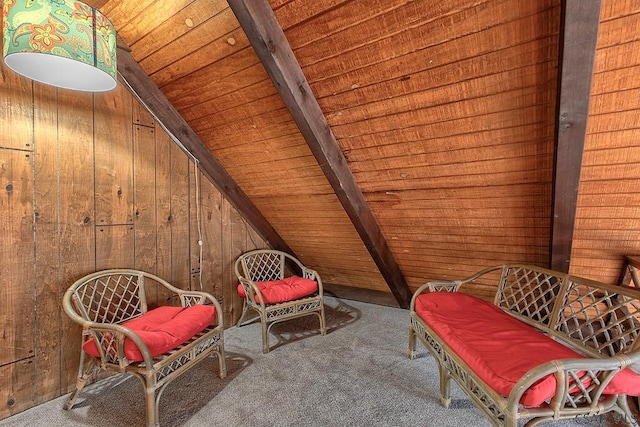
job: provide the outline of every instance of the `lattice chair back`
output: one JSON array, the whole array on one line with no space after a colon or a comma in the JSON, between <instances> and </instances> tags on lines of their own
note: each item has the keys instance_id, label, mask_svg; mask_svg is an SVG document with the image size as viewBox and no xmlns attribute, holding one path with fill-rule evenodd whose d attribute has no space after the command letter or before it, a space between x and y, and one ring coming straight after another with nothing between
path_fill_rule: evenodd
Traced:
<instances>
[{"instance_id":1,"label":"lattice chair back","mask_svg":"<svg viewBox=\"0 0 640 427\"><path fill-rule=\"evenodd\" d=\"M532 318L543 325L550 326L554 305L562 282L558 278L558 273L541 268L523 265L504 266L495 301L496 305L510 312L520 319L528 323Z\"/></svg>"},{"instance_id":2,"label":"lattice chair back","mask_svg":"<svg viewBox=\"0 0 640 427\"><path fill-rule=\"evenodd\" d=\"M556 328L557 333L564 335L568 341L572 341L589 349L596 355L607 357L631 352L640 347L640 340L636 339L640 333L640 291L636 289L617 285L606 285L577 277L569 276L566 284L568 288L564 298L558 302ZM634 370L640 371L640 366L633 366Z\"/></svg>"},{"instance_id":3,"label":"lattice chair back","mask_svg":"<svg viewBox=\"0 0 640 427\"><path fill-rule=\"evenodd\" d=\"M285 278L286 260L286 254L282 252L266 250L258 250L244 255L239 258L239 263L236 263L236 276L243 277L255 282L260 281L266 281L279 280ZM239 264L242 267L242 272L238 271Z\"/></svg>"},{"instance_id":4,"label":"lattice chair back","mask_svg":"<svg viewBox=\"0 0 640 427\"><path fill-rule=\"evenodd\" d=\"M144 288L144 276L140 274L133 274L129 272L116 273L112 272L98 272L90 275L80 282L76 282L74 287L70 289L71 299L78 315L88 321L103 323L122 323L138 316L147 311L147 307Z\"/></svg>"},{"instance_id":5,"label":"lattice chair back","mask_svg":"<svg viewBox=\"0 0 640 427\"><path fill-rule=\"evenodd\" d=\"M530 319L534 319L548 328L548 333L559 338L592 356L608 357L630 352L640 347L640 340L636 340L640 332L640 290L628 287L607 284L531 266L505 266L496 296L496 304L527 323L532 323Z\"/></svg>"}]
</instances>

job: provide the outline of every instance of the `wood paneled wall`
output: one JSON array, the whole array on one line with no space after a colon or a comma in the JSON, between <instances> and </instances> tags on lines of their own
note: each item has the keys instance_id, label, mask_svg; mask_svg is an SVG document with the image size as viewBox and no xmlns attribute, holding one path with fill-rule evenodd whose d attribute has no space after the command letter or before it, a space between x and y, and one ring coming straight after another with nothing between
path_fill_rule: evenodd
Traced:
<instances>
[{"instance_id":1,"label":"wood paneled wall","mask_svg":"<svg viewBox=\"0 0 640 427\"><path fill-rule=\"evenodd\" d=\"M640 26L640 3L630 0L603 0L587 129L570 269L571 273L611 283L617 282L623 268L623 255L640 255L640 140L640 52L640 43L637 30Z\"/></svg>"},{"instance_id":2,"label":"wood paneled wall","mask_svg":"<svg viewBox=\"0 0 640 427\"><path fill-rule=\"evenodd\" d=\"M131 267L156 273L181 288L202 289L212 293L222 301L226 326L239 317L240 302L236 294L232 263L241 252L267 245L244 221L189 157L162 129L121 83L114 92L94 95L60 90L32 82L0 67L0 288L3 294L0 304L0 323L3 329L0 342L0 419L66 393L75 385L80 349L80 328L70 322L61 309L61 296L71 283L87 273L104 268ZM154 292L149 301L161 302L165 296ZM203 242L201 260L199 240Z\"/></svg>"},{"instance_id":3,"label":"wood paneled wall","mask_svg":"<svg viewBox=\"0 0 640 427\"><path fill-rule=\"evenodd\" d=\"M299 9L300 2L271 2L297 57L358 182L409 284L414 288L428 280L464 277L494 264L522 262L545 266L548 260L554 135L553 130L556 91L560 2L556 0L522 2L513 0L416 2L392 1L322 3ZM489 299L496 289L479 285L469 291Z\"/></svg>"}]
</instances>

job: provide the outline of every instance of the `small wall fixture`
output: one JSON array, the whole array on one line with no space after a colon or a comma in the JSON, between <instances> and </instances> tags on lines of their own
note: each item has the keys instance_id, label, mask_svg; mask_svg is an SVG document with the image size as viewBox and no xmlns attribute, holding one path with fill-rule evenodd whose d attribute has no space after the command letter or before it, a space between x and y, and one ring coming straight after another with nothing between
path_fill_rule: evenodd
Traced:
<instances>
[{"instance_id":1,"label":"small wall fixture","mask_svg":"<svg viewBox=\"0 0 640 427\"><path fill-rule=\"evenodd\" d=\"M116 86L117 78L116 55L116 34L113 26L109 20L97 10L79 1L69 0L3 0L3 56L5 64L14 71L36 81L62 88L82 91L99 92L113 90Z\"/></svg>"}]
</instances>

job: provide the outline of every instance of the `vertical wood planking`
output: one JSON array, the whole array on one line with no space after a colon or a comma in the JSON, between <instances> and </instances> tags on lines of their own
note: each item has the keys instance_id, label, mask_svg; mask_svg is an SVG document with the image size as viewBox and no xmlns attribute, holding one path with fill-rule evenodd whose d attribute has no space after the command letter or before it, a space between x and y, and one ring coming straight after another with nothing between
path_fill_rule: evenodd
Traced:
<instances>
[{"instance_id":1,"label":"vertical wood planking","mask_svg":"<svg viewBox=\"0 0 640 427\"><path fill-rule=\"evenodd\" d=\"M134 125L138 125L153 128L155 127L155 120L151 114L148 111L144 105L140 103L136 97L131 97L132 101L132 120Z\"/></svg>"},{"instance_id":2,"label":"vertical wood planking","mask_svg":"<svg viewBox=\"0 0 640 427\"><path fill-rule=\"evenodd\" d=\"M35 366L35 384L37 392L37 402L45 402L56 397L61 393L60 382L61 376L60 365L62 356L59 341L59 333L62 312L59 303L62 297L62 292L59 276L60 256L58 227L59 221L58 174L59 163L58 140L57 90L51 86L34 84L34 144L35 168L34 172L35 194L35 252L37 292L36 301L36 330L37 342Z\"/></svg>"},{"instance_id":3,"label":"vertical wood planking","mask_svg":"<svg viewBox=\"0 0 640 427\"><path fill-rule=\"evenodd\" d=\"M246 248L247 250L260 249L266 249L268 246L264 240L256 230L251 227L247 227L247 237Z\"/></svg>"},{"instance_id":4,"label":"vertical wood planking","mask_svg":"<svg viewBox=\"0 0 640 427\"><path fill-rule=\"evenodd\" d=\"M95 94L95 128L94 132L95 154L96 202L97 225L128 224L133 224L133 181L132 115L132 96L121 84L112 92ZM114 137L113 129L119 129L118 137Z\"/></svg>"},{"instance_id":5,"label":"vertical wood planking","mask_svg":"<svg viewBox=\"0 0 640 427\"><path fill-rule=\"evenodd\" d=\"M234 324L239 319L242 307L238 302L239 300L235 287L231 285L235 281L234 266L235 259L232 258L232 227L231 212L233 208L226 199L222 199L221 208L221 215L222 233L221 231L222 273L221 279L223 292L222 297L224 302L223 309L224 314L223 318L224 324L228 327Z\"/></svg>"},{"instance_id":6,"label":"vertical wood planking","mask_svg":"<svg viewBox=\"0 0 640 427\"><path fill-rule=\"evenodd\" d=\"M34 394L35 372L33 358L23 360L6 365L0 367L0 401L4 403L0 407L0 419L5 418L29 408L36 404Z\"/></svg>"},{"instance_id":7,"label":"vertical wood planking","mask_svg":"<svg viewBox=\"0 0 640 427\"><path fill-rule=\"evenodd\" d=\"M134 121L133 132L134 154L134 216L135 238L134 246L135 250L134 259L134 268L157 274L157 232L156 185L156 154L155 131L153 127L142 126L136 124L136 115L143 114L142 108L134 97ZM148 282L145 289L148 307L153 308L158 306L158 294L159 286Z\"/></svg>"},{"instance_id":8,"label":"vertical wood planking","mask_svg":"<svg viewBox=\"0 0 640 427\"><path fill-rule=\"evenodd\" d=\"M60 212L59 216L60 278L61 287L64 291L77 279L95 270L95 230L94 191L93 98L92 94L58 90L58 133L60 166L59 183ZM61 315L60 344L62 350L61 371L61 389L64 394L75 386L80 353L81 327L70 320L67 315Z\"/></svg>"},{"instance_id":9,"label":"vertical wood planking","mask_svg":"<svg viewBox=\"0 0 640 427\"><path fill-rule=\"evenodd\" d=\"M133 225L123 224L125 225L112 225L98 226L96 229L96 270L115 268L134 268L134 246L135 234Z\"/></svg>"},{"instance_id":10,"label":"vertical wood planking","mask_svg":"<svg viewBox=\"0 0 640 427\"><path fill-rule=\"evenodd\" d=\"M155 129L150 127L134 125L134 207L135 235L135 268L157 274L157 245L156 232L157 228L156 209L156 154Z\"/></svg>"},{"instance_id":11,"label":"vertical wood planking","mask_svg":"<svg viewBox=\"0 0 640 427\"><path fill-rule=\"evenodd\" d=\"M32 82L25 78L19 76L2 65L0 65L0 111L4 112L0 116L0 147L6 148L23 149L30 150L32 146L33 125Z\"/></svg>"},{"instance_id":12,"label":"vertical wood planking","mask_svg":"<svg viewBox=\"0 0 640 427\"><path fill-rule=\"evenodd\" d=\"M0 286L3 291L3 297L0 303L0 321L5 331L0 337L0 366L7 364L2 369L8 378L16 379L22 366L27 363L33 368L32 358L35 352L34 327L34 240L31 224L33 220L33 206L32 153L16 151L11 149L31 150L33 142L33 83L18 76L0 64L0 76L2 83L0 90L0 166ZM0 418L31 405L35 399L34 390L23 391L3 387L8 392L0 408ZM28 362L13 363L28 358ZM32 371L28 376L33 377Z\"/></svg>"},{"instance_id":13,"label":"vertical wood planking","mask_svg":"<svg viewBox=\"0 0 640 427\"><path fill-rule=\"evenodd\" d=\"M0 274L0 288L4 292L0 304L0 323L4 329L0 337L0 366L7 365L8 377L16 379L22 363L28 362L32 369L35 350L34 321L35 323L34 266L33 212L32 159L31 152L0 149L0 259L2 260ZM15 394L11 394L2 404L1 413L10 413L18 408L30 407L35 399L35 389L31 386L29 390L20 388ZM34 376L32 371L29 376Z\"/></svg>"},{"instance_id":14,"label":"vertical wood planking","mask_svg":"<svg viewBox=\"0 0 640 427\"><path fill-rule=\"evenodd\" d=\"M222 232L222 197L220 193L210 181L199 171L201 186L201 225L203 240L202 280L204 290L211 293L219 299L223 299L223 267Z\"/></svg>"},{"instance_id":15,"label":"vertical wood planking","mask_svg":"<svg viewBox=\"0 0 640 427\"><path fill-rule=\"evenodd\" d=\"M31 81L19 77L0 64L0 287L2 294L0 305L0 321L4 332L0 338L0 420L34 405L37 399L33 385L35 381L34 356L37 350L35 339L34 251L34 235L30 225L33 221L33 161L32 157L33 137L33 85Z\"/></svg>"},{"instance_id":16,"label":"vertical wood planking","mask_svg":"<svg viewBox=\"0 0 640 427\"><path fill-rule=\"evenodd\" d=\"M201 283L201 272L200 247L199 242L201 238L201 228L199 222L199 217L201 213L201 197L200 193L201 189L200 172L197 168L195 162L190 160L188 165L189 189L189 231L190 239L189 243L190 259L190 273L191 279L190 288L196 290L201 290L201 286L204 287L203 283Z\"/></svg>"},{"instance_id":17,"label":"vertical wood planking","mask_svg":"<svg viewBox=\"0 0 640 427\"><path fill-rule=\"evenodd\" d=\"M189 203L189 160L187 156L177 144L171 144L171 212L170 216L171 230L171 281L173 285L183 289L189 289L190 285L190 225L189 216L190 212Z\"/></svg>"},{"instance_id":18,"label":"vertical wood planking","mask_svg":"<svg viewBox=\"0 0 640 427\"><path fill-rule=\"evenodd\" d=\"M236 260L240 255L248 250L247 245L247 226L242 217L235 208L231 207L230 212L230 225L231 237L230 252L228 255L229 262L234 265ZM238 295L236 290L237 284L237 278L234 272L232 271L231 277L226 286L230 287L232 290L232 300L227 302L233 307L233 320L235 321L239 319L242 308L242 301Z\"/></svg>"},{"instance_id":19,"label":"vertical wood planking","mask_svg":"<svg viewBox=\"0 0 640 427\"><path fill-rule=\"evenodd\" d=\"M157 249L157 275L171 282L172 272L171 220L171 147L173 143L164 131L159 130L155 133L156 151L156 205L157 229L156 233ZM160 287L158 297L160 303L166 302L169 294Z\"/></svg>"}]
</instances>

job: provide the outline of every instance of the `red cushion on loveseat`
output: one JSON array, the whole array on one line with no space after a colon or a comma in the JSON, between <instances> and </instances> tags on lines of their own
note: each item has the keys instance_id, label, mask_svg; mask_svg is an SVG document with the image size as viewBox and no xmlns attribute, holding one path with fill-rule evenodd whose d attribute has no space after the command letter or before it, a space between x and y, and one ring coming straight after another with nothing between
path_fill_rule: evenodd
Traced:
<instances>
[{"instance_id":1,"label":"red cushion on loveseat","mask_svg":"<svg viewBox=\"0 0 640 427\"><path fill-rule=\"evenodd\" d=\"M492 304L469 295L458 293L437 292L420 295L416 300L415 311L469 366L475 373L493 389L507 398L516 382L529 370L543 363L556 359L584 357L511 316ZM551 375L531 386L522 396L521 403L527 406L539 406L555 394L555 378ZM605 391L611 394L621 394L640 395L640 376L627 368L616 375Z\"/></svg>"},{"instance_id":2,"label":"red cushion on loveseat","mask_svg":"<svg viewBox=\"0 0 640 427\"><path fill-rule=\"evenodd\" d=\"M160 355L182 344L207 327L215 319L215 307L208 305L195 305L187 308L168 306L162 306L152 310L136 318L123 323L122 326L126 327L136 333L148 347L152 357ZM129 361L142 361L143 357L139 349L128 337L124 344L124 353ZM101 357L92 337L83 344L84 351L92 356Z\"/></svg>"},{"instance_id":3,"label":"red cushion on loveseat","mask_svg":"<svg viewBox=\"0 0 640 427\"><path fill-rule=\"evenodd\" d=\"M299 299L312 294L318 290L318 285L316 281L294 275L281 280L256 282L255 283L260 290L263 296L265 304L275 304ZM238 295L242 298L246 297L243 286L239 284L237 288ZM260 302L256 295L256 302Z\"/></svg>"}]
</instances>

